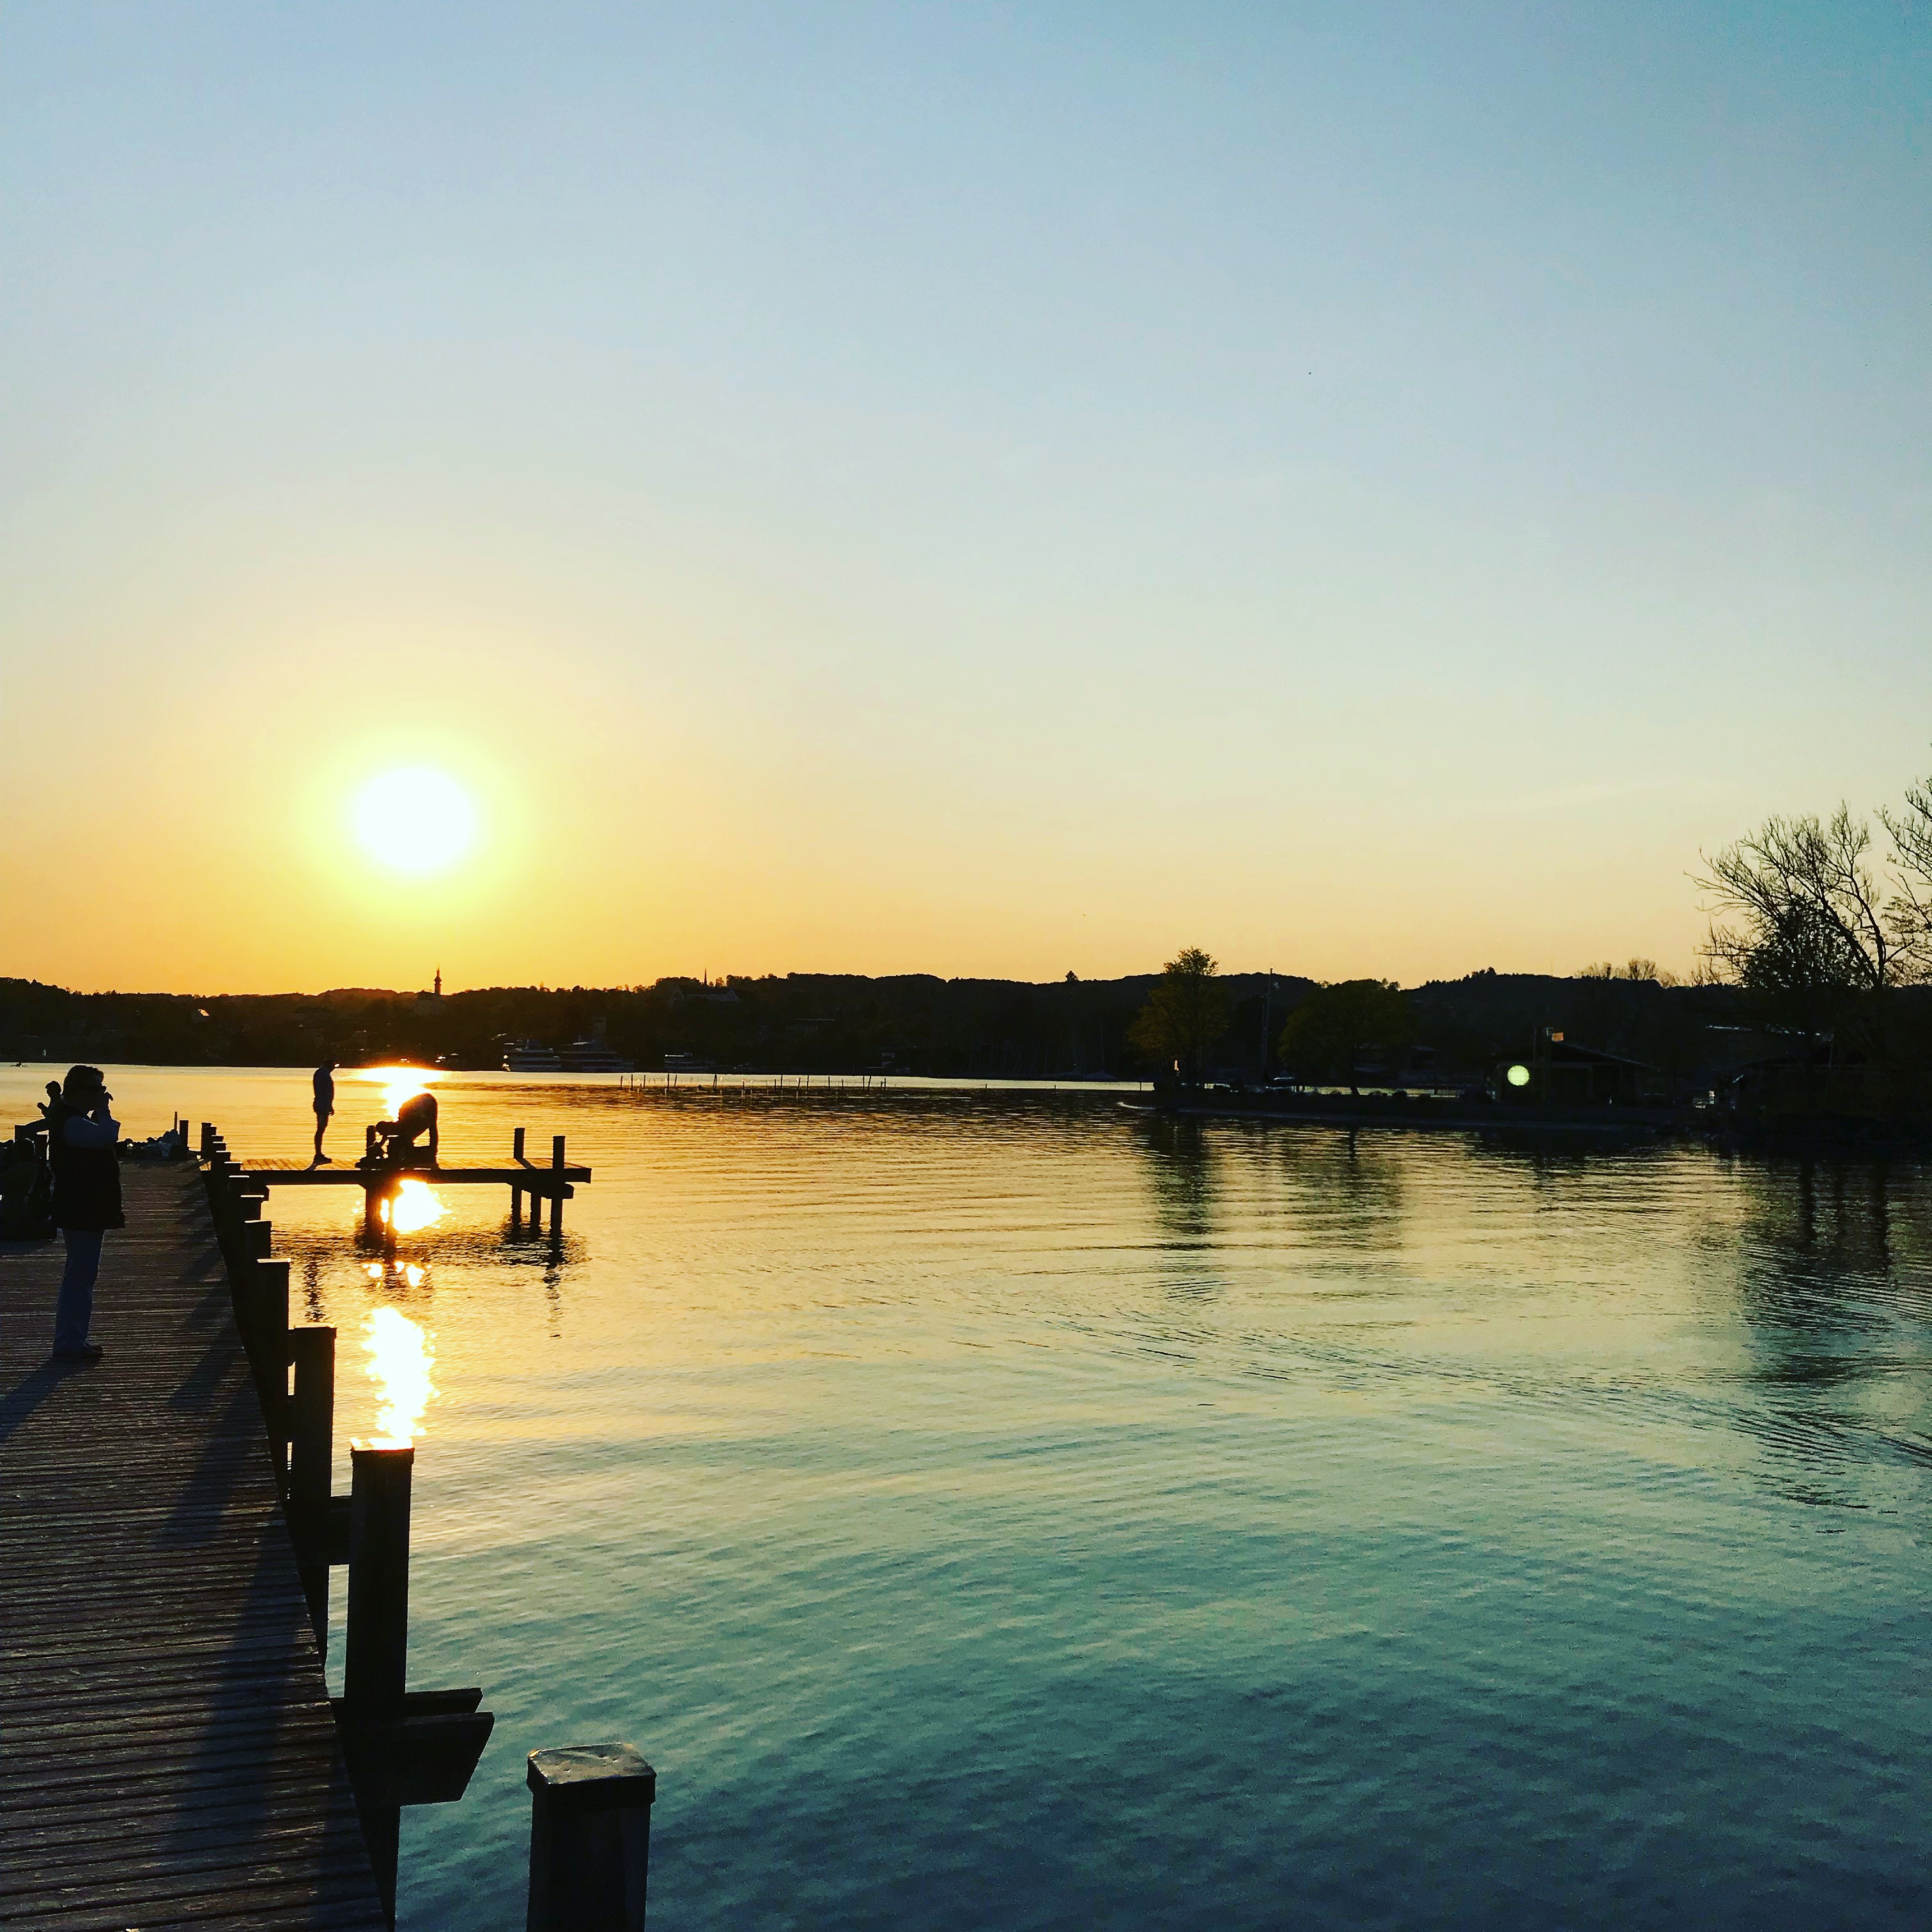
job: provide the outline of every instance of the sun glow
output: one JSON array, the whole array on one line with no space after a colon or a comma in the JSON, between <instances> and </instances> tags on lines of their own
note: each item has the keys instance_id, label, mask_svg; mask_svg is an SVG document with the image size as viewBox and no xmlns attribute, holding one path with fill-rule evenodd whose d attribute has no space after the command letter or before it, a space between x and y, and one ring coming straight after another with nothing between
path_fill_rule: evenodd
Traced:
<instances>
[{"instance_id":1,"label":"sun glow","mask_svg":"<svg viewBox=\"0 0 1932 1932\"><path fill-rule=\"evenodd\" d=\"M386 1118L394 1120L404 1102L429 1089L440 1076L437 1070L400 1066L387 1066L367 1070L364 1077L381 1084L383 1088L382 1102Z\"/></svg>"},{"instance_id":2,"label":"sun glow","mask_svg":"<svg viewBox=\"0 0 1932 1932\"><path fill-rule=\"evenodd\" d=\"M356 795L352 811L356 832L366 850L380 862L400 872L421 875L444 869L467 854L476 837L477 816L474 800L465 788L442 772L424 766L391 770L367 782Z\"/></svg>"},{"instance_id":3,"label":"sun glow","mask_svg":"<svg viewBox=\"0 0 1932 1932\"><path fill-rule=\"evenodd\" d=\"M375 1421L375 1446L389 1448L409 1446L419 1432L429 1401L437 1392L430 1377L434 1356L429 1336L421 1326L393 1308L380 1307L371 1311L368 1320L364 1346L370 1358L370 1373L378 1386L382 1402Z\"/></svg>"}]
</instances>

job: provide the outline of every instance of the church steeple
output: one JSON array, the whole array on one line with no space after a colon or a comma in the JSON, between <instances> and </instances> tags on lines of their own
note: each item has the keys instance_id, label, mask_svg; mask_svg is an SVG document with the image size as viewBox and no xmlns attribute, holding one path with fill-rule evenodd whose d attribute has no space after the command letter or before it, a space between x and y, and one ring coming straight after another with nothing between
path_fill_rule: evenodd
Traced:
<instances>
[{"instance_id":1,"label":"church steeple","mask_svg":"<svg viewBox=\"0 0 1932 1932\"><path fill-rule=\"evenodd\" d=\"M440 1000L441 994L441 976L440 964L436 969L434 978L434 997Z\"/></svg>"}]
</instances>

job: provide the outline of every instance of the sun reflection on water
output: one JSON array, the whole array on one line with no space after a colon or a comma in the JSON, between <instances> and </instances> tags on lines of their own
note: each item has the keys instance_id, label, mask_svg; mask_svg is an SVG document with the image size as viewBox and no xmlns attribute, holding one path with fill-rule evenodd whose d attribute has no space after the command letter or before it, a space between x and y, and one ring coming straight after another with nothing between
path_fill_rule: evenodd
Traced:
<instances>
[{"instance_id":1,"label":"sun reflection on water","mask_svg":"<svg viewBox=\"0 0 1932 1932\"><path fill-rule=\"evenodd\" d=\"M382 1085L384 1116L393 1120L405 1102L428 1090L441 1076L440 1070L395 1065L361 1070L360 1078Z\"/></svg>"},{"instance_id":2,"label":"sun reflection on water","mask_svg":"<svg viewBox=\"0 0 1932 1932\"><path fill-rule=\"evenodd\" d=\"M427 1276L427 1270L418 1263L407 1262L394 1268L394 1279L411 1289L420 1287ZM380 1284L388 1280L388 1272L382 1263L364 1263L364 1272L371 1281Z\"/></svg>"},{"instance_id":3,"label":"sun reflection on water","mask_svg":"<svg viewBox=\"0 0 1932 1932\"><path fill-rule=\"evenodd\" d=\"M428 1183L412 1178L404 1178L399 1182L395 1196L381 1202L379 1211L395 1234L411 1234L436 1226L448 1213L448 1205Z\"/></svg>"},{"instance_id":4,"label":"sun reflection on water","mask_svg":"<svg viewBox=\"0 0 1932 1932\"><path fill-rule=\"evenodd\" d=\"M403 1447L412 1443L419 1432L429 1401L437 1392L430 1377L434 1355L428 1331L394 1308L380 1307L371 1311L367 1321L365 1340L370 1376L378 1385L382 1401L375 1421L374 1442L379 1447Z\"/></svg>"}]
</instances>

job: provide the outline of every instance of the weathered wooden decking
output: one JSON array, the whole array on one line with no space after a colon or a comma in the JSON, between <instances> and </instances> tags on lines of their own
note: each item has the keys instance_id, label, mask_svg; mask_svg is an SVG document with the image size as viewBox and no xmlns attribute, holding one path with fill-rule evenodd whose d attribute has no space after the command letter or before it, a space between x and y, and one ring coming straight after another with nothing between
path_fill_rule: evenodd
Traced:
<instances>
[{"instance_id":1,"label":"weathered wooden decking","mask_svg":"<svg viewBox=\"0 0 1932 1932\"><path fill-rule=\"evenodd\" d=\"M368 1186L386 1185L400 1178L418 1180L429 1184L496 1184L520 1187L526 1191L548 1192L561 1184L589 1182L592 1171L585 1165L544 1166L466 1163L370 1170L354 1164L334 1164L319 1168L296 1159L256 1157L246 1161L246 1172L272 1188L291 1186Z\"/></svg>"},{"instance_id":2,"label":"weathered wooden decking","mask_svg":"<svg viewBox=\"0 0 1932 1932\"><path fill-rule=\"evenodd\" d=\"M67 1932L301 1928L380 1932L385 1920L335 1735L292 1550L277 1504L260 1405L230 1310L229 1291L196 1174L184 1166L123 1168L129 1228L107 1238L93 1333L109 1353L99 1366L63 1371L47 1360L61 1244L0 1249L0 1923Z\"/></svg>"}]
</instances>

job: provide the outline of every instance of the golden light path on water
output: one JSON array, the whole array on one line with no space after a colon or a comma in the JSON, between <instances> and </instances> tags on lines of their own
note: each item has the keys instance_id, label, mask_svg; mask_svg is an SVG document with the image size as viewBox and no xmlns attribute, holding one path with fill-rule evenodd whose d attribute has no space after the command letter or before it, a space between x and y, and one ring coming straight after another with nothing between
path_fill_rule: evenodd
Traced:
<instances>
[{"instance_id":1,"label":"golden light path on water","mask_svg":"<svg viewBox=\"0 0 1932 1932\"><path fill-rule=\"evenodd\" d=\"M383 1088L382 1104L386 1117L393 1120L404 1102L426 1091L442 1078L440 1070L399 1065L358 1070L351 1077L377 1084Z\"/></svg>"},{"instance_id":2,"label":"golden light path on water","mask_svg":"<svg viewBox=\"0 0 1932 1932\"><path fill-rule=\"evenodd\" d=\"M379 1447L400 1447L412 1444L419 1433L429 1402L437 1392L430 1376L434 1358L430 1336L421 1325L392 1307L380 1306L370 1312L364 1327L370 1375L381 1391L382 1405L376 1416L374 1441Z\"/></svg>"},{"instance_id":3,"label":"golden light path on water","mask_svg":"<svg viewBox=\"0 0 1932 1932\"><path fill-rule=\"evenodd\" d=\"M449 1212L447 1204L427 1182L411 1177L400 1180L395 1196L382 1203L380 1210L394 1232L402 1235L418 1232L436 1226Z\"/></svg>"}]
</instances>

